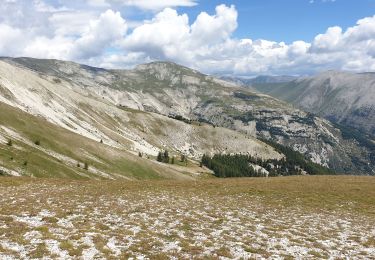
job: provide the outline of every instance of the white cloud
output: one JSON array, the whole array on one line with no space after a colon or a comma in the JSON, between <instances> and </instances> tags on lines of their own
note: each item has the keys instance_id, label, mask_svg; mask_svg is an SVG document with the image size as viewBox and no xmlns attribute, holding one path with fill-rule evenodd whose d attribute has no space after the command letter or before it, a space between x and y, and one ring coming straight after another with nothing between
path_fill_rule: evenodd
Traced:
<instances>
[{"instance_id":1,"label":"white cloud","mask_svg":"<svg viewBox=\"0 0 375 260\"><path fill-rule=\"evenodd\" d=\"M144 9L155 10L159 10L168 7L172 7L183 6L188 7L197 5L195 0L116 0L120 2L121 2L125 5L131 6L135 6Z\"/></svg>"},{"instance_id":2,"label":"white cloud","mask_svg":"<svg viewBox=\"0 0 375 260\"><path fill-rule=\"evenodd\" d=\"M0 24L0 54L4 55L5 56L10 56L17 55L17 49L22 47L23 40L25 36L21 30L17 28L14 28L8 25L4 24Z\"/></svg>"},{"instance_id":3,"label":"white cloud","mask_svg":"<svg viewBox=\"0 0 375 260\"><path fill-rule=\"evenodd\" d=\"M64 11L69 10L64 6L57 8L54 7L54 6L46 4L43 0L33 0L34 5L35 7L35 11L40 12L48 12L46 13L55 12Z\"/></svg>"},{"instance_id":4,"label":"white cloud","mask_svg":"<svg viewBox=\"0 0 375 260\"><path fill-rule=\"evenodd\" d=\"M292 58L297 58L300 56L305 55L311 46L312 45L303 41L295 41L289 46L288 51L288 55Z\"/></svg>"},{"instance_id":5,"label":"white cloud","mask_svg":"<svg viewBox=\"0 0 375 260\"><path fill-rule=\"evenodd\" d=\"M186 14L182 15L178 15L177 11L167 8L155 16L155 18L135 28L132 33L124 39L123 44L124 48L129 51L143 52L148 54L157 59L165 59L169 57L175 57L183 53L179 52L184 50L183 46L189 37L190 30L188 18Z\"/></svg>"},{"instance_id":6,"label":"white cloud","mask_svg":"<svg viewBox=\"0 0 375 260\"><path fill-rule=\"evenodd\" d=\"M178 14L175 10L167 9L157 14L154 19L136 27L134 31L123 40L124 53L137 53L135 60L123 59L127 67L131 62L138 63L145 61L162 59L175 61L211 73L223 72L227 73L250 74L262 73L281 74L305 74L327 69L345 69L357 71L370 70L375 70L375 16L362 19L354 26L344 31L339 27L331 27L323 34L317 36L312 43L301 41L296 41L288 45L284 43L265 40L233 39L231 35L237 26L237 12L233 6L229 7L223 5L216 7L216 12L213 16L202 12L190 26L188 17L183 14ZM117 66L121 67L121 63L117 62Z\"/></svg>"},{"instance_id":7,"label":"white cloud","mask_svg":"<svg viewBox=\"0 0 375 260\"><path fill-rule=\"evenodd\" d=\"M168 7L154 14L152 19L144 21L125 21L124 15L112 8L116 5L139 5L138 7L152 3L148 8L154 10L165 6L178 5L193 5L197 1L153 1L101 0L89 1L99 7L84 9L78 4L86 3L87 0L76 1L74 5L68 5L68 0L62 0L60 5L48 5L41 0L8 2L0 4L0 56L26 56L72 60L96 66L102 66L110 68L128 68L137 64L154 60L169 60L210 73L259 74L308 74L327 69L340 69L356 71L375 71L375 16L361 19L353 26L346 29L336 26L328 28L326 32L317 35L312 42L296 41L290 44L268 40L240 39L234 38L233 34L237 27L237 12L234 6L218 5L213 14L201 12L194 21L189 21L188 15Z\"/></svg>"},{"instance_id":8,"label":"white cloud","mask_svg":"<svg viewBox=\"0 0 375 260\"><path fill-rule=\"evenodd\" d=\"M360 19L357 23L357 25L348 29L343 36L345 39L357 42L362 42L367 40L371 40L371 41L375 39L375 14L373 17L369 17L362 19Z\"/></svg>"},{"instance_id":9,"label":"white cloud","mask_svg":"<svg viewBox=\"0 0 375 260\"><path fill-rule=\"evenodd\" d=\"M154 11L161 10L168 7L178 7L180 6L189 7L197 5L197 4L196 0L87 0L87 3L94 6L103 6L108 7L112 5L116 5L133 6L141 9L148 10L152 10Z\"/></svg>"},{"instance_id":10,"label":"white cloud","mask_svg":"<svg viewBox=\"0 0 375 260\"><path fill-rule=\"evenodd\" d=\"M221 5L216 8L216 14L211 16L206 13L199 14L195 22L190 27L188 16L185 14L179 15L176 10L167 8L155 15L155 18L135 28L132 33L125 38L123 42L124 49L127 51L133 51L142 52L148 55L152 59L170 59L190 65L194 65L200 56L209 55L208 51L216 45L229 39L230 36L237 26L237 12L233 6L229 7Z\"/></svg>"},{"instance_id":11,"label":"white cloud","mask_svg":"<svg viewBox=\"0 0 375 260\"><path fill-rule=\"evenodd\" d=\"M340 47L341 42L342 38L342 28L335 26L336 27L331 27L325 32L327 33L317 35L314 40L313 43L312 49L317 52L322 51L337 51Z\"/></svg>"},{"instance_id":12,"label":"white cloud","mask_svg":"<svg viewBox=\"0 0 375 260\"><path fill-rule=\"evenodd\" d=\"M110 4L105 0L87 0L87 3L92 6L97 7L106 7L106 8L110 7Z\"/></svg>"},{"instance_id":13,"label":"white cloud","mask_svg":"<svg viewBox=\"0 0 375 260\"><path fill-rule=\"evenodd\" d=\"M78 40L76 40L73 48L71 53L72 57L80 59L85 59L98 56L103 53L106 48L111 46L124 37L127 30L127 26L120 13L116 11L116 13L111 10L108 10L100 15L99 19L90 21L90 24L87 29Z\"/></svg>"},{"instance_id":14,"label":"white cloud","mask_svg":"<svg viewBox=\"0 0 375 260\"><path fill-rule=\"evenodd\" d=\"M191 29L192 37L197 44L210 44L219 42L226 39L230 37L237 27L237 12L234 6L228 7L224 5L220 5L216 7L216 14L212 16L204 12L200 13L197 18L195 22L192 24Z\"/></svg>"},{"instance_id":15,"label":"white cloud","mask_svg":"<svg viewBox=\"0 0 375 260\"><path fill-rule=\"evenodd\" d=\"M89 12L83 12L71 11L69 12L60 12L51 14L48 19L48 22L53 29L54 34L58 35L67 36L73 36L80 37L86 31L88 26L88 21L96 20L97 15L93 13Z\"/></svg>"},{"instance_id":16,"label":"white cloud","mask_svg":"<svg viewBox=\"0 0 375 260\"><path fill-rule=\"evenodd\" d=\"M72 48L73 50L74 44L71 39L58 36L50 38L43 36L38 36L33 39L23 50L21 55L18 56L23 56L39 58L58 59L67 60L71 58L70 52Z\"/></svg>"},{"instance_id":17,"label":"white cloud","mask_svg":"<svg viewBox=\"0 0 375 260\"><path fill-rule=\"evenodd\" d=\"M102 55L105 50L113 46L126 35L127 27L126 23L119 12L115 12L111 10L104 11L100 14L90 11L71 10L63 6L55 7L47 4L41 0L33 0L35 1L20 4L18 13L8 12L14 8L14 3L2 6L0 9L0 13L4 19L0 24L0 55L23 56L28 56L40 58L70 59L82 62L85 62L91 58ZM13 20L22 22L11 23Z\"/></svg>"},{"instance_id":18,"label":"white cloud","mask_svg":"<svg viewBox=\"0 0 375 260\"><path fill-rule=\"evenodd\" d=\"M355 26L351 27L344 31L338 26L328 28L324 34L317 35L312 43L310 50L310 55L315 56L316 63L326 60L328 64L331 63L336 62L336 68L341 69L345 69L357 71L362 71L375 70L375 57L374 53L375 39L375 16L362 19L359 20Z\"/></svg>"}]
</instances>

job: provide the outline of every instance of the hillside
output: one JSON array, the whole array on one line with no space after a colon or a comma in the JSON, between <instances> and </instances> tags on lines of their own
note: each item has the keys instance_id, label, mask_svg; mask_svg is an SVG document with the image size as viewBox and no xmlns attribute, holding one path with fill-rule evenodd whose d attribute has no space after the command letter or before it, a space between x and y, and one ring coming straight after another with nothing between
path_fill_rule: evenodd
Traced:
<instances>
[{"instance_id":1,"label":"hillside","mask_svg":"<svg viewBox=\"0 0 375 260\"><path fill-rule=\"evenodd\" d=\"M185 167L171 166L167 167L152 160L145 159L124 150L110 146L74 133L49 122L42 118L30 115L18 109L0 102L0 169L2 174L17 176L46 177L56 177L80 179L162 179L166 178L175 179L193 179L199 169L195 168L189 169ZM89 166L85 170L85 163Z\"/></svg>"},{"instance_id":2,"label":"hillside","mask_svg":"<svg viewBox=\"0 0 375 260\"><path fill-rule=\"evenodd\" d=\"M154 159L159 150L169 149L172 156L179 158L181 154L187 154L193 159L199 159L203 153L220 152L237 152L248 153L266 158L283 158L273 148L253 138L229 129L202 124L189 124L161 115L125 107L107 101L93 91L56 77L42 75L26 69L0 62L0 159L2 172L6 174L42 177L97 178L124 178L128 179L159 178L191 179L204 170L190 163L187 167L157 163ZM85 162L89 165L88 170L84 169ZM143 158L138 157L139 152ZM12 145L7 145L10 140Z\"/></svg>"},{"instance_id":3,"label":"hillside","mask_svg":"<svg viewBox=\"0 0 375 260\"><path fill-rule=\"evenodd\" d=\"M268 84L260 83L250 84L251 88L263 93L276 97L291 103L302 109L346 126L353 127L375 137L375 73L361 73L357 74L346 72L332 71L328 71L315 76L302 78L290 82L275 84Z\"/></svg>"},{"instance_id":4,"label":"hillside","mask_svg":"<svg viewBox=\"0 0 375 260\"><path fill-rule=\"evenodd\" d=\"M265 159L280 158L284 156L256 138L264 138L290 147L302 153L314 162L327 166L341 173L371 173L375 161L371 159L371 150L360 145L353 139L343 138L340 130L327 121L297 109L288 104L266 95L258 94L245 88L203 74L197 71L168 62L157 62L141 65L132 70L108 70L90 67L70 62L24 58L13 59L3 58L0 62L0 101L33 115L41 117L56 125L98 142L102 139L104 144L120 150L129 151L135 155L140 152L154 157L160 149L167 149L177 156L182 153L197 161L205 153L211 154L223 152L230 153L245 153Z\"/></svg>"}]
</instances>

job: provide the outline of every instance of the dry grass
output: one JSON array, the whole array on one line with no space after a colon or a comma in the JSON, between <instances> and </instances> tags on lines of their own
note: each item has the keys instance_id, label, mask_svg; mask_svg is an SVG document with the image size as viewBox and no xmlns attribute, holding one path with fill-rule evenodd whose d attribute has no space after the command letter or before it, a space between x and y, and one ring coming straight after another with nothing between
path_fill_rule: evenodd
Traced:
<instances>
[{"instance_id":1,"label":"dry grass","mask_svg":"<svg viewBox=\"0 0 375 260\"><path fill-rule=\"evenodd\" d=\"M108 181L78 181L58 179L0 178L0 258L31 258L52 257L91 259L95 257L113 259L133 257L149 257L153 259L180 258L255 258L259 257L302 258L357 258L375 258L374 228L375 208L375 178L343 176L305 176L262 179L211 179L196 181L148 181L130 182Z\"/></svg>"}]
</instances>

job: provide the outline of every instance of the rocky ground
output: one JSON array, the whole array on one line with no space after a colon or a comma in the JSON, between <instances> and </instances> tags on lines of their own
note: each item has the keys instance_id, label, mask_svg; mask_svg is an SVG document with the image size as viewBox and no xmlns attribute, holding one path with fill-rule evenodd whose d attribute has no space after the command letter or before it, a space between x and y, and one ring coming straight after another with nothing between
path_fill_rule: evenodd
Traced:
<instances>
[{"instance_id":1,"label":"rocky ground","mask_svg":"<svg viewBox=\"0 0 375 260\"><path fill-rule=\"evenodd\" d=\"M302 259L331 258L364 259L375 258L375 229L374 225L375 207L375 179L368 177L300 177L293 177L219 180L213 179L194 181L153 181L131 182L107 181L78 181L6 177L0 178L0 259L30 259L34 258L75 259L105 258L110 259L149 259L188 258L230 259L267 258L280 259L297 258Z\"/></svg>"}]
</instances>

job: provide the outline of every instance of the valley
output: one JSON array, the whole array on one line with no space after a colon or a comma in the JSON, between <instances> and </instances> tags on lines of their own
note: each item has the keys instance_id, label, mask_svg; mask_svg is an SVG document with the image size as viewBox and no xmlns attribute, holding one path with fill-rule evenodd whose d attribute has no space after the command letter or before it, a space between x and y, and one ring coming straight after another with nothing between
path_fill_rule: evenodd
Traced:
<instances>
[{"instance_id":1,"label":"valley","mask_svg":"<svg viewBox=\"0 0 375 260\"><path fill-rule=\"evenodd\" d=\"M208 260L375 259L375 18L373 1L299 0L270 1L136 0L2 0L0 6L0 260L118 260L152 260L203 259Z\"/></svg>"},{"instance_id":2,"label":"valley","mask_svg":"<svg viewBox=\"0 0 375 260\"><path fill-rule=\"evenodd\" d=\"M360 131L366 137L370 139L374 139L374 123L375 105L373 97L374 95L375 74L370 72L366 73L354 73L343 71L334 71L332 70L319 73L317 75L301 77L285 77L260 76L253 79L246 79L226 77L222 78L239 84L259 92L272 96L290 103L303 110L325 118L339 125Z\"/></svg>"},{"instance_id":3,"label":"valley","mask_svg":"<svg viewBox=\"0 0 375 260\"><path fill-rule=\"evenodd\" d=\"M167 150L175 157L186 156L197 165L203 154L234 153L246 154L266 160L283 158L268 141L288 147L300 153L312 162L331 169L340 174L373 174L374 161L372 148L361 144L353 137L343 136L342 131L329 121L305 112L277 99L271 97L170 62L156 62L140 65L132 70L109 70L91 67L71 62L25 58L2 58L0 62L0 103L10 111L6 115L16 113L23 116L23 123L9 127L11 117L4 121L1 133L4 153L3 164L10 166L9 172L19 172L19 167L8 162L11 156L5 143L13 138L12 133L23 137L14 139L24 142L25 136L23 125L28 125L27 121L44 120L55 130L45 134L36 127L27 129L28 142L36 142L32 138L51 135L52 140L54 135L53 131L69 131L75 133L76 144L90 143L94 147L101 146L122 158L131 156L134 160L134 164L139 165L135 157L139 154L152 159L162 150ZM61 153L60 145L55 145L51 151L67 157L65 161L77 171L74 165L88 163L92 165L91 169L111 178L116 178L122 175L134 179L143 177L134 173L134 166L132 173L113 168L119 165L118 161L96 155L77 153L80 148L91 154L92 148L69 146ZM58 139L60 143L65 143L64 137L74 136L70 134ZM129 160L123 160L123 164L129 165ZM95 162L108 160L101 165ZM193 169L194 175L201 170ZM154 165L148 162L144 165Z\"/></svg>"},{"instance_id":4,"label":"valley","mask_svg":"<svg viewBox=\"0 0 375 260\"><path fill-rule=\"evenodd\" d=\"M60 259L136 259L207 258L217 259L282 258L375 258L374 230L375 202L374 177L353 175L373 175L373 150L367 138L275 98L170 62L157 62L141 65L132 70L106 70L64 61L23 58L17 59L2 58L0 65L0 258L11 259L55 258ZM255 176L264 178L239 178L243 176Z\"/></svg>"}]
</instances>

